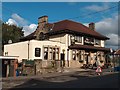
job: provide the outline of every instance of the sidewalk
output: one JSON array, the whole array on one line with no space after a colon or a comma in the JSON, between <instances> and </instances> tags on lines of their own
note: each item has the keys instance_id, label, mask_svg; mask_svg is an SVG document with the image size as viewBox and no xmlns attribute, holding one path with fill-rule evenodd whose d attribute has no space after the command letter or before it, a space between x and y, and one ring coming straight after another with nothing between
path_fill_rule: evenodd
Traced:
<instances>
[{"instance_id":1,"label":"sidewalk","mask_svg":"<svg viewBox=\"0 0 120 90\"><path fill-rule=\"evenodd\" d=\"M73 69L67 68L62 71L64 72L55 72L43 74L31 76L22 76L14 77L2 78L2 82L6 81L10 81L15 80L13 81L25 80L37 78L42 78L40 79L44 78L53 77L64 75L72 74L78 71L81 72L92 71L89 69L85 69L75 68Z\"/></svg>"},{"instance_id":2,"label":"sidewalk","mask_svg":"<svg viewBox=\"0 0 120 90\"><path fill-rule=\"evenodd\" d=\"M77 72L81 75L83 75L87 76L85 75L90 76L97 76L95 74L95 70L89 69L84 69L76 68L70 69L72 68L67 68L62 71L64 72L55 72L42 74L38 75L30 76L22 76L14 77L2 78L2 82L9 81L14 81L12 80L17 81L19 81L33 79L39 78L40 79L48 78L60 76L65 75L76 74ZM110 72L107 70L103 70L103 75L112 74L116 72ZM84 73L86 74L83 74Z\"/></svg>"}]
</instances>

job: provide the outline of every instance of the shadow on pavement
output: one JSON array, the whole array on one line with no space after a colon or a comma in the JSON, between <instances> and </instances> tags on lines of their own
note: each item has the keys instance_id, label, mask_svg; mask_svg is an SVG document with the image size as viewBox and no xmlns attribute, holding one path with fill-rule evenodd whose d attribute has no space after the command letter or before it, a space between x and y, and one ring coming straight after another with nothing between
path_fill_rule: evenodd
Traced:
<instances>
[{"instance_id":1,"label":"shadow on pavement","mask_svg":"<svg viewBox=\"0 0 120 90\"><path fill-rule=\"evenodd\" d=\"M44 80L35 79L31 79L27 81L20 85L14 87L8 90L11 90L17 88L118 88L119 84L118 86L119 83L118 80L119 82L118 77L118 73L113 74L107 75L95 77L82 76L74 74L75 75L66 75L72 78L77 78L74 80L72 80L64 82L52 82L46 81L43 79ZM54 77L57 78L61 78L61 80L63 76L58 76L60 77ZM52 78L54 78L53 76ZM47 77L46 79L48 79Z\"/></svg>"}]
</instances>

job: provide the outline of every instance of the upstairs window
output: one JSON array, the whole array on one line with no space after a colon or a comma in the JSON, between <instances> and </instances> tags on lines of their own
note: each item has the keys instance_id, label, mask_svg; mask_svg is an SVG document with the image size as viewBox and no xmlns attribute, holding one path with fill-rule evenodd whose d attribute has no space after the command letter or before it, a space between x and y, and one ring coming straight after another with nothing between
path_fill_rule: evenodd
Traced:
<instances>
[{"instance_id":1,"label":"upstairs window","mask_svg":"<svg viewBox=\"0 0 120 90\"><path fill-rule=\"evenodd\" d=\"M82 41L82 37L80 36L74 36L75 38L74 37L75 41L76 42L77 42L81 43Z\"/></svg>"},{"instance_id":2,"label":"upstairs window","mask_svg":"<svg viewBox=\"0 0 120 90\"><path fill-rule=\"evenodd\" d=\"M100 45L101 44L100 41L101 40L95 39L95 45Z\"/></svg>"},{"instance_id":3,"label":"upstairs window","mask_svg":"<svg viewBox=\"0 0 120 90\"><path fill-rule=\"evenodd\" d=\"M94 45L94 38L86 37L84 37L84 43L87 45Z\"/></svg>"}]
</instances>

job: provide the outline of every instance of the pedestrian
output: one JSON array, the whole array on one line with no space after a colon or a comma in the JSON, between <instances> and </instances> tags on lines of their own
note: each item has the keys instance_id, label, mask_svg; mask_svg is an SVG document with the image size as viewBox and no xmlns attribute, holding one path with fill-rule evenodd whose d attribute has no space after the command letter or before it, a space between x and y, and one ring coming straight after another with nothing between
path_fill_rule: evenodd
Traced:
<instances>
[{"instance_id":1,"label":"pedestrian","mask_svg":"<svg viewBox=\"0 0 120 90\"><path fill-rule=\"evenodd\" d=\"M101 67L99 66L98 65L96 71L97 75L101 75L102 71Z\"/></svg>"}]
</instances>

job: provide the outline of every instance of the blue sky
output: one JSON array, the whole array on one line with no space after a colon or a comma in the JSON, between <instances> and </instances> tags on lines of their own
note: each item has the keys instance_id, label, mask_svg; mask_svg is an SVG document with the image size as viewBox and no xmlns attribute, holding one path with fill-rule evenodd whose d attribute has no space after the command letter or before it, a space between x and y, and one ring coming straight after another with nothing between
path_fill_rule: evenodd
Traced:
<instances>
[{"instance_id":1,"label":"blue sky","mask_svg":"<svg viewBox=\"0 0 120 90\"><path fill-rule=\"evenodd\" d=\"M79 22L86 25L91 22L95 22L96 24L96 31L100 32L100 33L105 35L111 38L113 38L106 43L109 47L115 48L118 44L118 42L114 40L111 40L113 39L114 36L114 39L118 39L118 31L117 24L118 8L117 8L118 3L116 2L78 2L3 2L2 5L2 20L7 23L10 24L16 24L17 26L21 26L25 32L25 35L27 35L35 30L37 26L38 21L38 17L45 15L47 15L50 23L55 22L66 19L68 19ZM115 6L117 7L108 10L105 9L107 9ZM97 12L98 12L100 13L94 13ZM98 11L103 11L101 12ZM113 42L114 41L114 44Z\"/></svg>"},{"instance_id":2,"label":"blue sky","mask_svg":"<svg viewBox=\"0 0 120 90\"><path fill-rule=\"evenodd\" d=\"M116 11L116 9L107 10L98 14L91 15L91 16L89 15L85 17L84 15L91 13L96 12L95 10L90 10L85 8L93 5L95 5L104 9L115 6L118 4L114 2L114 3L105 2L107 3L90 2L76 2L78 3L70 2L72 3L68 2L62 2L64 3L58 2L33 2L35 3L31 2L32 3L28 2L16 2L12 3L14 2L9 3L7 2L3 2L3 8L2 6L3 14L3 20L6 21L10 18L13 13L15 13L22 17L23 18L27 20L31 23L37 23L37 18L43 15L47 15L49 16L49 20L50 22L54 22L60 20L72 18L74 19L71 19L79 22L86 23L93 21L91 22L96 22L104 18L105 17L110 17L113 15L110 13L115 13ZM76 16L80 16L80 18L75 18L73 17L78 17ZM99 15L100 14L102 15ZM88 18L89 17L91 18Z\"/></svg>"}]
</instances>

